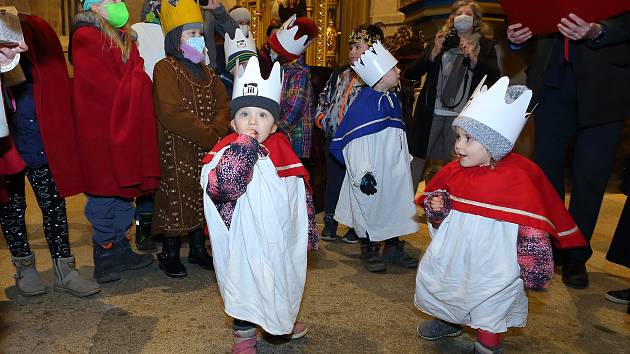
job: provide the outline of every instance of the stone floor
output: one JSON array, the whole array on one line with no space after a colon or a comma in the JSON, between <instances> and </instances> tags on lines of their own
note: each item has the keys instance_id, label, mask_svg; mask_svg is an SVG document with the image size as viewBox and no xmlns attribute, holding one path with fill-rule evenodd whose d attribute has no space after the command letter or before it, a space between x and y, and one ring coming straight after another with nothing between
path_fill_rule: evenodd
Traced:
<instances>
[{"instance_id":1,"label":"stone floor","mask_svg":"<svg viewBox=\"0 0 630 354\"><path fill-rule=\"evenodd\" d=\"M190 264L188 278L168 279L153 265L143 270L125 273L122 281L104 286L101 293L84 300L50 290L46 295L30 298L19 296L13 282L13 268L3 239L0 244L0 293L0 353L228 353L231 344L229 320L222 310L222 302L213 274ZM308 278L300 316L310 327L307 337L290 342L268 337L259 342L259 353L470 353L475 333L468 331L458 338L426 342L417 336L415 327L418 320L427 318L413 307L415 271L391 267L385 274L368 274L359 263L359 246L323 242L321 251L309 254ZM603 296L606 290L630 287L630 271L606 262L604 256L625 197L617 194L607 194L593 242L594 256L588 264L592 285L584 291L565 288L557 275L548 291L529 293L530 306L528 327L509 331L505 338L506 351L517 353L630 353L630 315L626 314L626 307L609 302ZM78 196L68 200L72 246L81 272L89 277L92 272L90 228L82 214L85 198ZM52 284L51 263L41 226L41 216L31 193L29 197L28 224L31 243L37 255L38 267L47 283ZM405 238L410 252L417 255L427 248L428 237L425 225L419 233Z\"/></svg>"}]
</instances>

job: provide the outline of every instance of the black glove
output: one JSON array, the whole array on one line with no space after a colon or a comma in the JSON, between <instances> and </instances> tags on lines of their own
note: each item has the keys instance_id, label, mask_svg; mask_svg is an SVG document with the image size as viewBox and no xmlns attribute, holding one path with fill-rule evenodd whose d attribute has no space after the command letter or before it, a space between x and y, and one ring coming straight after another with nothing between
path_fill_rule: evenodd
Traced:
<instances>
[{"instance_id":1,"label":"black glove","mask_svg":"<svg viewBox=\"0 0 630 354\"><path fill-rule=\"evenodd\" d=\"M360 184L360 188L361 192L367 195L372 195L376 193L377 191L376 187L377 183L374 177L371 173L366 173L363 177Z\"/></svg>"}]
</instances>

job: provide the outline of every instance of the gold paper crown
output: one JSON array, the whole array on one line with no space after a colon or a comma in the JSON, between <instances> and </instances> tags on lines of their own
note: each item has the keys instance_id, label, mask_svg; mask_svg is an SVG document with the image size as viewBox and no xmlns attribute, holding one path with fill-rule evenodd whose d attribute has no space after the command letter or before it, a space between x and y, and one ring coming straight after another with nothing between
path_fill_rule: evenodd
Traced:
<instances>
[{"instance_id":1,"label":"gold paper crown","mask_svg":"<svg viewBox=\"0 0 630 354\"><path fill-rule=\"evenodd\" d=\"M350 33L349 39L349 43L355 43L360 42L366 44L367 46L371 46L377 41L378 41L382 40L381 36L377 34L373 36L370 35L367 30L363 29L358 31L354 30Z\"/></svg>"},{"instance_id":2,"label":"gold paper crown","mask_svg":"<svg viewBox=\"0 0 630 354\"><path fill-rule=\"evenodd\" d=\"M160 14L160 19L162 28L165 35L175 28L184 24L197 23L204 23L199 5L193 0L162 0Z\"/></svg>"}]
</instances>

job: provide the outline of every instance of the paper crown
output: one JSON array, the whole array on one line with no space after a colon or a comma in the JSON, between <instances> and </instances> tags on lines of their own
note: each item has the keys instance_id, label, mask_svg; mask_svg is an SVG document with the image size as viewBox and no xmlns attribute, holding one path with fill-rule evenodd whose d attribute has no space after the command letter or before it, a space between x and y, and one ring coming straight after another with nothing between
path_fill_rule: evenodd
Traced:
<instances>
[{"instance_id":1,"label":"paper crown","mask_svg":"<svg viewBox=\"0 0 630 354\"><path fill-rule=\"evenodd\" d=\"M249 57L257 55L257 50L252 32L248 32L246 36L240 28L236 28L233 38L227 32L225 35L224 47L226 63L226 68L229 72L236 64L236 60L240 60L241 62L246 61Z\"/></svg>"},{"instance_id":2,"label":"paper crown","mask_svg":"<svg viewBox=\"0 0 630 354\"><path fill-rule=\"evenodd\" d=\"M182 25L193 23L204 23L199 5L193 0L162 0L160 12L160 20L163 31L165 35L174 29Z\"/></svg>"},{"instance_id":3,"label":"paper crown","mask_svg":"<svg viewBox=\"0 0 630 354\"><path fill-rule=\"evenodd\" d=\"M274 35L279 43L285 51L295 56L300 56L306 49L310 43L316 36L316 34L310 38L308 34L306 34L297 39L295 39L299 29L299 26L295 23L297 18L295 14L286 21L283 24Z\"/></svg>"},{"instance_id":4,"label":"paper crown","mask_svg":"<svg viewBox=\"0 0 630 354\"><path fill-rule=\"evenodd\" d=\"M514 145L527 121L527 117L526 112L530 101L532 97L532 91L528 89L523 92L517 99L510 103L506 103L506 95L509 85L509 78L505 76L499 79L493 86L488 89L484 84L486 77L484 77L474 91L466 105L459 115L461 117L467 117L485 125L507 139Z\"/></svg>"},{"instance_id":5,"label":"paper crown","mask_svg":"<svg viewBox=\"0 0 630 354\"><path fill-rule=\"evenodd\" d=\"M268 79L263 79L261 75L259 62L257 57L252 57L249 61L245 69L239 68L235 77L232 95L233 100L239 97L253 96L264 97L273 100L279 104L281 94L283 79L280 63L275 62Z\"/></svg>"},{"instance_id":6,"label":"paper crown","mask_svg":"<svg viewBox=\"0 0 630 354\"><path fill-rule=\"evenodd\" d=\"M366 50L356 62L351 67L361 78L365 83L371 87L375 85L386 73L396 65L398 61L391 54L381 43L380 41L376 41L370 48Z\"/></svg>"}]
</instances>

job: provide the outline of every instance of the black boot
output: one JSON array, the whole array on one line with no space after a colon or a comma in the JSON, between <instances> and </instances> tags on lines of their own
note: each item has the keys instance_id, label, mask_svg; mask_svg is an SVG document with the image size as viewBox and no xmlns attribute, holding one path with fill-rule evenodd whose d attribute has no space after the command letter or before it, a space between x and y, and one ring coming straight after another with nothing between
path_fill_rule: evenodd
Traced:
<instances>
[{"instance_id":1,"label":"black boot","mask_svg":"<svg viewBox=\"0 0 630 354\"><path fill-rule=\"evenodd\" d=\"M93 278L98 283L106 283L120 280L121 276L117 266L117 262L114 255L113 245L109 244L109 249L97 244L93 244L93 253L94 271Z\"/></svg>"},{"instance_id":2,"label":"black boot","mask_svg":"<svg viewBox=\"0 0 630 354\"><path fill-rule=\"evenodd\" d=\"M179 236L173 237L162 236L162 252L158 254L159 268L164 271L167 276L179 278L179 277L187 277L187 271L180 259L180 254L181 240Z\"/></svg>"},{"instance_id":3,"label":"black boot","mask_svg":"<svg viewBox=\"0 0 630 354\"><path fill-rule=\"evenodd\" d=\"M335 242L340 238L337 234L337 230L338 222L334 220L333 215L324 215L324 226L321 233L321 239L325 241Z\"/></svg>"},{"instance_id":4,"label":"black boot","mask_svg":"<svg viewBox=\"0 0 630 354\"><path fill-rule=\"evenodd\" d=\"M206 270L213 270L213 259L208 253L205 242L206 238L202 230L197 230L189 233L189 253L188 262L192 264L197 264L202 268Z\"/></svg>"},{"instance_id":5,"label":"black boot","mask_svg":"<svg viewBox=\"0 0 630 354\"><path fill-rule=\"evenodd\" d=\"M418 265L418 260L412 257L405 253L404 248L404 241L401 241L398 237L384 241L386 242L383 249L382 258L385 263L405 268L416 268Z\"/></svg>"},{"instance_id":6,"label":"black boot","mask_svg":"<svg viewBox=\"0 0 630 354\"><path fill-rule=\"evenodd\" d=\"M134 252L131 248L130 242L126 237L121 240L113 243L113 248L117 264L117 267L120 272L139 269L146 267L153 263L154 259L153 255L147 254L139 254Z\"/></svg>"},{"instance_id":7,"label":"black boot","mask_svg":"<svg viewBox=\"0 0 630 354\"><path fill-rule=\"evenodd\" d=\"M370 272L382 272L386 270L386 266L382 259L380 255L380 244L377 242L372 242L370 241L367 247L367 257L363 261L366 269Z\"/></svg>"},{"instance_id":8,"label":"black boot","mask_svg":"<svg viewBox=\"0 0 630 354\"><path fill-rule=\"evenodd\" d=\"M157 247L152 235L151 236L151 232L152 214L140 214L135 217L136 232L135 241L136 246L139 251L149 252L153 252L157 251Z\"/></svg>"}]
</instances>

